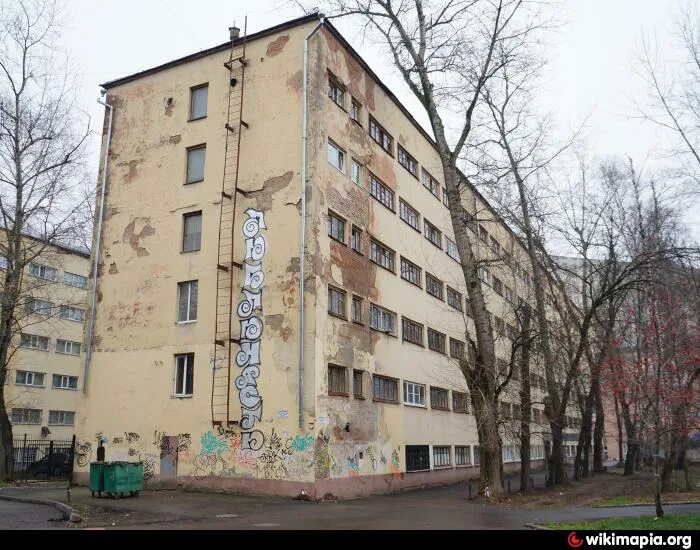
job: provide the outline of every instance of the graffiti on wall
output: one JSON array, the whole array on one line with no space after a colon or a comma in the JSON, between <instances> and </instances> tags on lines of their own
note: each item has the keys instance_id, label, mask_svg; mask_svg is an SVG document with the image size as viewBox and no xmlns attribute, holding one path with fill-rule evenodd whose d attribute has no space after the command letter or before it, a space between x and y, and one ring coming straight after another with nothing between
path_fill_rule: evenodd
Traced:
<instances>
[{"instance_id":1,"label":"graffiti on wall","mask_svg":"<svg viewBox=\"0 0 700 550\"><path fill-rule=\"evenodd\" d=\"M90 461L92 454L92 444L89 442L85 442L81 443L79 441L76 445L76 452L75 450L77 464L82 467L86 466Z\"/></svg>"},{"instance_id":2,"label":"graffiti on wall","mask_svg":"<svg viewBox=\"0 0 700 550\"><path fill-rule=\"evenodd\" d=\"M244 222L242 228L245 239L244 278L242 290L242 296L237 309L240 325L239 351L236 356L236 363L240 370L235 382L241 406L241 449L256 451L262 448L265 440L261 431L252 429L262 417L263 399L258 390L257 381L260 374L260 346L263 329L263 320L255 313L263 310L262 293L264 280L263 261L266 250L266 239L259 231L266 228L263 212L250 208L245 211L248 217Z\"/></svg>"},{"instance_id":3,"label":"graffiti on wall","mask_svg":"<svg viewBox=\"0 0 700 550\"><path fill-rule=\"evenodd\" d=\"M273 428L263 452L257 458L257 466L258 470L264 478L283 479L288 478L287 460L293 453L292 440L289 438L285 441L277 434Z\"/></svg>"}]
</instances>

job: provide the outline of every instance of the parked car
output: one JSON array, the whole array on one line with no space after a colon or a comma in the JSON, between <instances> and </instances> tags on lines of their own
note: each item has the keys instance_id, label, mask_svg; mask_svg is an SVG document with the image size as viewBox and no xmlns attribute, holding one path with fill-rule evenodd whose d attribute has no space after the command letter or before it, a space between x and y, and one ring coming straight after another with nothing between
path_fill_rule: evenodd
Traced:
<instances>
[{"instance_id":1,"label":"parked car","mask_svg":"<svg viewBox=\"0 0 700 550\"><path fill-rule=\"evenodd\" d=\"M71 471L71 466L69 454L59 452L53 454L51 457L51 463L49 466L49 456L47 455L43 458L37 461L30 463L27 467L27 474L30 476L58 476L66 474Z\"/></svg>"}]
</instances>

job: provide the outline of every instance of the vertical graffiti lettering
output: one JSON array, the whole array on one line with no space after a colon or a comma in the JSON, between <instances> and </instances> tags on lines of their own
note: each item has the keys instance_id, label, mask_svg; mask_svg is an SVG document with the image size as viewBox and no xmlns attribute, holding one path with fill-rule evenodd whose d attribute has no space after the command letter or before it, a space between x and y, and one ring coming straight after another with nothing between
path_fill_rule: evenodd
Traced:
<instances>
[{"instance_id":1,"label":"vertical graffiti lettering","mask_svg":"<svg viewBox=\"0 0 700 550\"><path fill-rule=\"evenodd\" d=\"M253 429L262 416L263 399L257 386L257 380L260 374L260 341L264 327L263 320L255 313L263 311L262 295L264 279L263 261L267 245L265 237L259 233L266 228L263 212L250 208L245 212L248 217L243 223L242 230L245 240L244 277L241 297L237 309L240 325L239 350L236 356L236 363L240 370L234 384L239 392L239 399L241 406L241 417L240 424L242 429L240 449L256 451L262 448L265 436L258 430Z\"/></svg>"}]
</instances>

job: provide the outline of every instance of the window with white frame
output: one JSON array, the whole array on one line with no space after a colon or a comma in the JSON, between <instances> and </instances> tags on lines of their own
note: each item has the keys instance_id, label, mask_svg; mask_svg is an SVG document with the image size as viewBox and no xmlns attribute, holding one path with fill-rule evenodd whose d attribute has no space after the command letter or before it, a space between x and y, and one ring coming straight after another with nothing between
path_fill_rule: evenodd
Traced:
<instances>
[{"instance_id":1,"label":"window with white frame","mask_svg":"<svg viewBox=\"0 0 700 550\"><path fill-rule=\"evenodd\" d=\"M35 314L45 316L50 316L52 312L53 307L53 303L48 301L29 297L26 302L26 314Z\"/></svg>"},{"instance_id":2,"label":"window with white frame","mask_svg":"<svg viewBox=\"0 0 700 550\"><path fill-rule=\"evenodd\" d=\"M49 347L49 339L48 337L22 333L20 339L20 347L27 349L32 349L44 351L48 351Z\"/></svg>"},{"instance_id":3,"label":"window with white frame","mask_svg":"<svg viewBox=\"0 0 700 550\"><path fill-rule=\"evenodd\" d=\"M207 116L208 90L208 83L190 88L191 99L190 97L190 120L195 120L203 118Z\"/></svg>"},{"instance_id":4,"label":"window with white frame","mask_svg":"<svg viewBox=\"0 0 700 550\"><path fill-rule=\"evenodd\" d=\"M393 156L393 138L375 119L370 116L369 119L369 136L388 153Z\"/></svg>"},{"instance_id":5,"label":"window with white frame","mask_svg":"<svg viewBox=\"0 0 700 550\"><path fill-rule=\"evenodd\" d=\"M361 164L353 158L351 164L351 179L355 184L360 185L361 183Z\"/></svg>"},{"instance_id":6,"label":"window with white frame","mask_svg":"<svg viewBox=\"0 0 700 550\"><path fill-rule=\"evenodd\" d=\"M433 465L435 468L446 467L451 466L451 455L449 446L433 446Z\"/></svg>"},{"instance_id":7,"label":"window with white frame","mask_svg":"<svg viewBox=\"0 0 700 550\"><path fill-rule=\"evenodd\" d=\"M11 419L12 424L40 424L42 417L42 409L24 408L12 408Z\"/></svg>"},{"instance_id":8,"label":"window with white frame","mask_svg":"<svg viewBox=\"0 0 700 550\"><path fill-rule=\"evenodd\" d=\"M328 95L332 100L335 103L342 108L344 108L345 98L345 89L338 81L333 75L329 75L328 84Z\"/></svg>"},{"instance_id":9,"label":"window with white frame","mask_svg":"<svg viewBox=\"0 0 700 550\"><path fill-rule=\"evenodd\" d=\"M54 374L52 377L52 388L57 389L77 389L78 381L78 377L76 376Z\"/></svg>"},{"instance_id":10,"label":"window with white frame","mask_svg":"<svg viewBox=\"0 0 700 550\"><path fill-rule=\"evenodd\" d=\"M51 425L74 425L75 416L75 412L71 411L66 411L50 410L48 424Z\"/></svg>"},{"instance_id":11,"label":"window with white frame","mask_svg":"<svg viewBox=\"0 0 700 550\"><path fill-rule=\"evenodd\" d=\"M361 125L361 104L356 100L352 97L351 105L350 116L353 121Z\"/></svg>"},{"instance_id":12,"label":"window with white frame","mask_svg":"<svg viewBox=\"0 0 700 550\"><path fill-rule=\"evenodd\" d=\"M357 296L353 296L352 303L352 321L356 323L363 324L363 312L362 314L363 306L363 302L362 298Z\"/></svg>"},{"instance_id":13,"label":"window with white frame","mask_svg":"<svg viewBox=\"0 0 700 550\"><path fill-rule=\"evenodd\" d=\"M198 297L198 280L178 282L178 314L177 319L179 323L197 321Z\"/></svg>"},{"instance_id":14,"label":"window with white frame","mask_svg":"<svg viewBox=\"0 0 700 550\"><path fill-rule=\"evenodd\" d=\"M353 225L351 231L351 248L356 252L362 254L362 231L358 227Z\"/></svg>"},{"instance_id":15,"label":"window with white frame","mask_svg":"<svg viewBox=\"0 0 700 550\"><path fill-rule=\"evenodd\" d=\"M397 155L399 164L412 174L416 179L418 176L418 164L415 158L410 155L401 145L398 145L398 155Z\"/></svg>"},{"instance_id":16,"label":"window with white frame","mask_svg":"<svg viewBox=\"0 0 700 550\"><path fill-rule=\"evenodd\" d=\"M204 180L205 161L206 153L206 145L200 145L186 149L187 150L186 184L190 184L200 182Z\"/></svg>"},{"instance_id":17,"label":"window with white frame","mask_svg":"<svg viewBox=\"0 0 700 550\"><path fill-rule=\"evenodd\" d=\"M415 406L425 406L425 385L404 381L403 384L404 404Z\"/></svg>"},{"instance_id":18,"label":"window with white frame","mask_svg":"<svg viewBox=\"0 0 700 550\"><path fill-rule=\"evenodd\" d=\"M55 352L60 353L74 355L80 355L81 349L82 344L80 342L70 341L62 339L56 339L56 347Z\"/></svg>"},{"instance_id":19,"label":"window with white frame","mask_svg":"<svg viewBox=\"0 0 700 550\"><path fill-rule=\"evenodd\" d=\"M471 455L469 446L455 446L455 462L457 466L463 466L471 464Z\"/></svg>"},{"instance_id":20,"label":"window with white frame","mask_svg":"<svg viewBox=\"0 0 700 550\"><path fill-rule=\"evenodd\" d=\"M436 198L440 199L440 184L430 173L423 169L422 172L422 178L423 184Z\"/></svg>"},{"instance_id":21,"label":"window with white frame","mask_svg":"<svg viewBox=\"0 0 700 550\"><path fill-rule=\"evenodd\" d=\"M456 243L449 238L445 236L445 250L448 256L449 256L456 261L459 262L461 261Z\"/></svg>"},{"instance_id":22,"label":"window with white frame","mask_svg":"<svg viewBox=\"0 0 700 550\"><path fill-rule=\"evenodd\" d=\"M62 319L83 322L85 319L85 310L77 307L62 305L60 309L60 318Z\"/></svg>"},{"instance_id":23,"label":"window with white frame","mask_svg":"<svg viewBox=\"0 0 700 550\"><path fill-rule=\"evenodd\" d=\"M370 328L379 331L385 332L396 336L396 314L374 304L370 304Z\"/></svg>"},{"instance_id":24,"label":"window with white frame","mask_svg":"<svg viewBox=\"0 0 700 550\"><path fill-rule=\"evenodd\" d=\"M57 276L58 272L55 268L39 264L33 262L28 264L28 270L29 274L35 277L54 282L57 280Z\"/></svg>"},{"instance_id":25,"label":"window with white frame","mask_svg":"<svg viewBox=\"0 0 700 550\"><path fill-rule=\"evenodd\" d=\"M339 216L329 211L328 216L328 234L331 238L344 244L345 242L345 231L346 221Z\"/></svg>"},{"instance_id":26,"label":"window with white frame","mask_svg":"<svg viewBox=\"0 0 700 550\"><path fill-rule=\"evenodd\" d=\"M373 174L369 174L369 191L371 196L372 196L382 204L394 212L394 192L388 187L376 178Z\"/></svg>"},{"instance_id":27,"label":"window with white frame","mask_svg":"<svg viewBox=\"0 0 700 550\"><path fill-rule=\"evenodd\" d=\"M63 282L67 285L83 289L86 289L88 285L88 278L74 273L64 272Z\"/></svg>"},{"instance_id":28,"label":"window with white frame","mask_svg":"<svg viewBox=\"0 0 700 550\"><path fill-rule=\"evenodd\" d=\"M402 256L400 262L401 274L401 278L417 286L421 287L421 268L420 268Z\"/></svg>"},{"instance_id":29,"label":"window with white frame","mask_svg":"<svg viewBox=\"0 0 700 550\"><path fill-rule=\"evenodd\" d=\"M329 139L327 148L328 152L328 162L337 169L344 174L345 158L345 152L336 145L331 141Z\"/></svg>"},{"instance_id":30,"label":"window with white frame","mask_svg":"<svg viewBox=\"0 0 700 550\"><path fill-rule=\"evenodd\" d=\"M44 386L45 374L40 372L21 370L17 370L15 377L15 384L18 385L42 387Z\"/></svg>"},{"instance_id":31,"label":"window with white frame","mask_svg":"<svg viewBox=\"0 0 700 550\"><path fill-rule=\"evenodd\" d=\"M424 220L424 235L431 243L440 248L442 248L442 235L439 229L432 224L426 220Z\"/></svg>"},{"instance_id":32,"label":"window with white frame","mask_svg":"<svg viewBox=\"0 0 700 550\"><path fill-rule=\"evenodd\" d=\"M175 382L174 393L175 397L189 397L193 395L194 354L195 353L183 354L175 355Z\"/></svg>"},{"instance_id":33,"label":"window with white frame","mask_svg":"<svg viewBox=\"0 0 700 550\"><path fill-rule=\"evenodd\" d=\"M418 212L407 203L404 200L400 199L400 206L399 210L400 218L410 226L417 231L420 231L420 216Z\"/></svg>"}]
</instances>

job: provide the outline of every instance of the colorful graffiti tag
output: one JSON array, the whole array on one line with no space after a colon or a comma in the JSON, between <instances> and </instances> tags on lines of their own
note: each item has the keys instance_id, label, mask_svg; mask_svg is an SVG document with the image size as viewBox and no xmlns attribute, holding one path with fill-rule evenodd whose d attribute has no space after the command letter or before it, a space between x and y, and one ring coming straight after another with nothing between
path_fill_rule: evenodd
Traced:
<instances>
[{"instance_id":1,"label":"colorful graffiti tag","mask_svg":"<svg viewBox=\"0 0 700 550\"><path fill-rule=\"evenodd\" d=\"M239 392L239 399L241 406L241 449L257 451L264 445L264 435L258 430L253 430L255 423L262 419L263 399L258 390L257 381L260 374L260 346L263 329L263 320L254 313L263 310L262 291L264 280L263 261L266 249L266 241L264 236L259 234L261 229L266 229L263 212L251 208L246 210L248 218L243 224L242 229L245 239L244 278L241 298L237 309L240 325L239 351L236 356L236 364L241 370L235 381L235 385Z\"/></svg>"}]
</instances>

